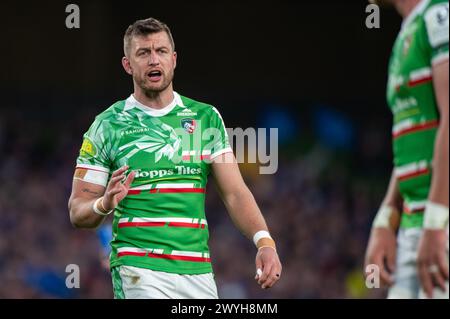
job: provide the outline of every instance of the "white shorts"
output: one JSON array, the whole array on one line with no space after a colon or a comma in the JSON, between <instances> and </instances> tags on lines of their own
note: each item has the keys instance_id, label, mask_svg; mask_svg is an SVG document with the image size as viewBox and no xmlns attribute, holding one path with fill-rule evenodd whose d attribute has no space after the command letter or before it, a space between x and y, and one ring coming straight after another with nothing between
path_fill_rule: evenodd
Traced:
<instances>
[{"instance_id":1,"label":"white shorts","mask_svg":"<svg viewBox=\"0 0 450 319\"><path fill-rule=\"evenodd\" d=\"M112 269L112 279L115 299L218 299L217 289L213 273L209 273L196 275L183 275L158 271L130 266L119 266Z\"/></svg>"},{"instance_id":2,"label":"white shorts","mask_svg":"<svg viewBox=\"0 0 450 319\"><path fill-rule=\"evenodd\" d=\"M395 278L395 283L389 290L388 295L388 299L421 299L425 298L423 291L420 287L420 283L417 268L417 263L418 245L422 232L422 228L411 228L409 229L400 229L397 240L397 254ZM433 292L433 299L449 299L449 284L448 280L446 284L447 288L445 294L440 288L435 288ZM447 257L448 255L448 245L447 247Z\"/></svg>"}]
</instances>

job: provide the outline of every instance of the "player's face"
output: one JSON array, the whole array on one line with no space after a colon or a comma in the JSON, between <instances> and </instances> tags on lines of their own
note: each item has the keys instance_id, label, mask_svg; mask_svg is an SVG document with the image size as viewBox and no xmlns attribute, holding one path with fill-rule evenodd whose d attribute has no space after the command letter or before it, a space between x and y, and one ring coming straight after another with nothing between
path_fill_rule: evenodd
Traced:
<instances>
[{"instance_id":1,"label":"player's face","mask_svg":"<svg viewBox=\"0 0 450 319\"><path fill-rule=\"evenodd\" d=\"M174 70L176 66L176 54L172 47L168 36L166 32L159 32L140 37L133 37L131 41L129 61L131 73L136 84L146 93L157 93L165 90L172 82L174 75Z\"/></svg>"}]
</instances>

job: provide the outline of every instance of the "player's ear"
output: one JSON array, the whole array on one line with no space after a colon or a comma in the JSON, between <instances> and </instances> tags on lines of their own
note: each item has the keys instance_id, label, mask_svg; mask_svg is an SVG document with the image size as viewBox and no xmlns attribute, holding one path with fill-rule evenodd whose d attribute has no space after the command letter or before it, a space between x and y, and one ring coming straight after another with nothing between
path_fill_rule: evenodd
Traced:
<instances>
[{"instance_id":1,"label":"player's ear","mask_svg":"<svg viewBox=\"0 0 450 319\"><path fill-rule=\"evenodd\" d=\"M174 50L173 56L174 66L174 70L176 68L177 62L177 54Z\"/></svg>"},{"instance_id":2,"label":"player's ear","mask_svg":"<svg viewBox=\"0 0 450 319\"><path fill-rule=\"evenodd\" d=\"M122 59L122 65L125 70L128 74L132 75L133 71L129 60L125 55Z\"/></svg>"}]
</instances>

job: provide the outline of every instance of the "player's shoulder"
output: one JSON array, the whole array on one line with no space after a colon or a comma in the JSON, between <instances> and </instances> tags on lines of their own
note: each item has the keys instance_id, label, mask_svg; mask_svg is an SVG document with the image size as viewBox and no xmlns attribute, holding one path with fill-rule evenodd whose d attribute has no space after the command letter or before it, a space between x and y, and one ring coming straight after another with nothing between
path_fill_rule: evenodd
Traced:
<instances>
[{"instance_id":1,"label":"player's shoulder","mask_svg":"<svg viewBox=\"0 0 450 319\"><path fill-rule=\"evenodd\" d=\"M443 0L430 0L423 10L422 15L427 23L430 20L435 20L442 23L446 18L448 22L449 8L449 1Z\"/></svg>"},{"instance_id":2,"label":"player's shoulder","mask_svg":"<svg viewBox=\"0 0 450 319\"><path fill-rule=\"evenodd\" d=\"M210 113L214 113L218 112L217 108L213 105L208 103L196 100L179 94L180 97L184 107L197 113L204 113L202 112Z\"/></svg>"},{"instance_id":3,"label":"player's shoulder","mask_svg":"<svg viewBox=\"0 0 450 319\"><path fill-rule=\"evenodd\" d=\"M430 0L423 12L423 18L425 27L426 27L430 43L434 47L438 46L448 41L449 15L449 2L444 0Z\"/></svg>"},{"instance_id":4,"label":"player's shoulder","mask_svg":"<svg viewBox=\"0 0 450 319\"><path fill-rule=\"evenodd\" d=\"M432 7L434 7L436 5L445 5L445 3L448 7L449 1L447 0L429 0L429 1L425 9L425 11Z\"/></svg>"},{"instance_id":5,"label":"player's shoulder","mask_svg":"<svg viewBox=\"0 0 450 319\"><path fill-rule=\"evenodd\" d=\"M110 120L114 118L124 110L126 100L119 100L114 103L105 109L96 116L96 119L101 120Z\"/></svg>"}]
</instances>

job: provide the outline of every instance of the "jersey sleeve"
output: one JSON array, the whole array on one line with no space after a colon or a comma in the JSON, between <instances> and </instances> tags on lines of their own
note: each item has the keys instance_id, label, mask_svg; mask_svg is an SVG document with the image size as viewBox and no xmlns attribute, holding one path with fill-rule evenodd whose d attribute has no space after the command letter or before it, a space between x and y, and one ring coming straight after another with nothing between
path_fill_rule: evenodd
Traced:
<instances>
[{"instance_id":1,"label":"jersey sleeve","mask_svg":"<svg viewBox=\"0 0 450 319\"><path fill-rule=\"evenodd\" d=\"M74 177L91 183L106 186L108 180L111 167L111 162L110 158L112 141L105 121L97 117L88 130L83 136L83 141L80 149L76 167L77 169L81 169Z\"/></svg>"},{"instance_id":2,"label":"jersey sleeve","mask_svg":"<svg viewBox=\"0 0 450 319\"><path fill-rule=\"evenodd\" d=\"M443 61L448 60L449 56L449 2L443 2L430 6L424 14L424 18L428 42L431 53L431 64L435 65Z\"/></svg>"},{"instance_id":3,"label":"jersey sleeve","mask_svg":"<svg viewBox=\"0 0 450 319\"><path fill-rule=\"evenodd\" d=\"M213 159L218 156L225 153L233 152L229 142L229 138L226 129L223 119L218 110L214 107L212 107L211 120L211 127L213 130L213 135L212 133L213 138L210 144L211 148L210 147L211 152L210 159Z\"/></svg>"}]
</instances>

